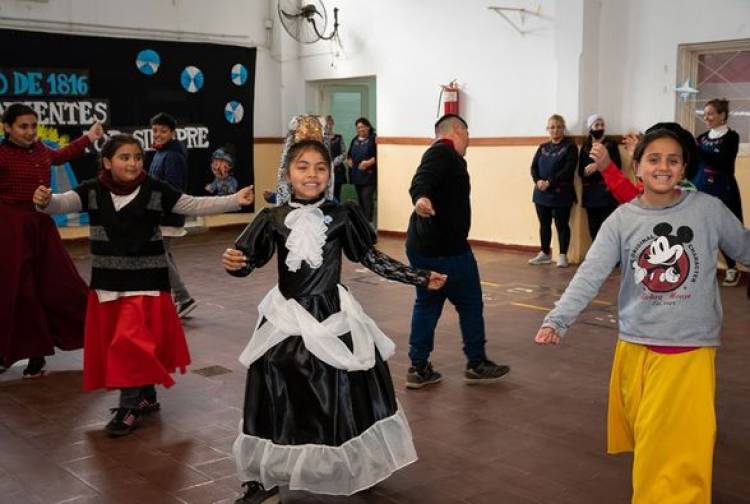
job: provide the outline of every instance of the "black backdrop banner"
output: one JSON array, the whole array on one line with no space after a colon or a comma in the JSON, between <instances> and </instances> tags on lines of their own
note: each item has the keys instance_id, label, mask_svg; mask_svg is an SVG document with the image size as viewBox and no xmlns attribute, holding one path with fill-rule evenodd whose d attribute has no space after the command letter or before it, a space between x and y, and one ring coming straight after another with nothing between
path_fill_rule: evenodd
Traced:
<instances>
[{"instance_id":1,"label":"black backdrop banner","mask_svg":"<svg viewBox=\"0 0 750 504\"><path fill-rule=\"evenodd\" d=\"M205 185L213 179L210 167L210 154L218 147L228 148L235 155L234 174L240 188L253 183L253 123L256 49L216 44L84 36L0 29L0 47L4 47L0 70L0 113L9 103L26 102L37 111L42 125L40 138L54 145L62 134L74 140L96 120L103 120L109 133L117 131L135 133L147 149L152 148L148 120L160 111L174 115L178 124L178 136L189 150L189 194L203 195ZM78 182L95 176L97 168L96 148L70 164Z\"/></svg>"}]
</instances>

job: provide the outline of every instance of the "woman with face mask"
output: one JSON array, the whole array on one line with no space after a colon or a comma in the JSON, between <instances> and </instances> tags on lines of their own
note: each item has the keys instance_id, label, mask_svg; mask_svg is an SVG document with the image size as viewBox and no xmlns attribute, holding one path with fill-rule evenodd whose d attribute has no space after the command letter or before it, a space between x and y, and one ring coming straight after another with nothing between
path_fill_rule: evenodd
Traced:
<instances>
[{"instance_id":1,"label":"woman with face mask","mask_svg":"<svg viewBox=\"0 0 750 504\"><path fill-rule=\"evenodd\" d=\"M592 240L595 238L602 223L617 208L618 203L608 189L602 176L597 169L593 160L589 155L594 144L599 143L606 147L611 159L618 169L621 169L621 160L616 142L605 136L605 121L599 114L591 114L587 120L588 135L582 147L578 160L578 173L582 180L583 191L582 198L583 206L586 210L588 218L588 226Z\"/></svg>"}]
</instances>

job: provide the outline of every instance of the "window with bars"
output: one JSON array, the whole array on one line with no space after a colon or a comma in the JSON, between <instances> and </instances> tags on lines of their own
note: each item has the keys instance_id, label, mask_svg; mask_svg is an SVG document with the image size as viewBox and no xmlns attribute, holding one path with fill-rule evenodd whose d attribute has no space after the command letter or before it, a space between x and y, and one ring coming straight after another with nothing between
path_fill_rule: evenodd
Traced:
<instances>
[{"instance_id":1,"label":"window with bars","mask_svg":"<svg viewBox=\"0 0 750 504\"><path fill-rule=\"evenodd\" d=\"M729 100L729 111L728 126L740 133L741 153L750 155L750 39L732 41L681 45L679 49L677 72L679 85L686 82L698 92L677 93L677 122L697 135L703 133L707 128L703 120L703 110L707 101L716 98L724 98Z\"/></svg>"}]
</instances>

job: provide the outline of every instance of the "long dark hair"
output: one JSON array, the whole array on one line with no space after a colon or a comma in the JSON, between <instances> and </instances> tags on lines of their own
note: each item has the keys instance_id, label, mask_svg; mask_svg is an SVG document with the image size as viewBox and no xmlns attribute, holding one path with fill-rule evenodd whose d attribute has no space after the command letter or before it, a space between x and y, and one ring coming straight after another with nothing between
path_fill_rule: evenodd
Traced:
<instances>
[{"instance_id":1,"label":"long dark hair","mask_svg":"<svg viewBox=\"0 0 750 504\"><path fill-rule=\"evenodd\" d=\"M669 138L675 141L679 145L682 152L683 163L686 167L689 162L690 155L680 138L674 131L662 128L660 129L654 129L646 133L640 140L637 145L633 154L633 163L640 163L643 155L649 144L657 140L664 138Z\"/></svg>"},{"instance_id":2,"label":"long dark hair","mask_svg":"<svg viewBox=\"0 0 750 504\"><path fill-rule=\"evenodd\" d=\"M367 118L363 117L359 117L359 118L355 120L355 126L361 123L368 127L370 132L368 136L374 136L375 134L375 130L370 122Z\"/></svg>"},{"instance_id":3,"label":"long dark hair","mask_svg":"<svg viewBox=\"0 0 750 504\"><path fill-rule=\"evenodd\" d=\"M724 123L728 122L729 114L729 101L724 98L721 99L715 98L710 100L706 103L704 107L710 105L715 109L718 114L724 114Z\"/></svg>"},{"instance_id":4,"label":"long dark hair","mask_svg":"<svg viewBox=\"0 0 750 504\"><path fill-rule=\"evenodd\" d=\"M289 150L287 159L289 165L304 152L312 150L320 154L330 169L332 162L330 153L327 147L322 143L316 140L302 140L292 146Z\"/></svg>"},{"instance_id":5,"label":"long dark hair","mask_svg":"<svg viewBox=\"0 0 750 504\"><path fill-rule=\"evenodd\" d=\"M133 135L121 133L109 137L103 145L100 154L100 168L104 169L103 160L106 159L111 160L116 153L118 149L124 145L137 145L143 154L143 148L141 143Z\"/></svg>"}]
</instances>

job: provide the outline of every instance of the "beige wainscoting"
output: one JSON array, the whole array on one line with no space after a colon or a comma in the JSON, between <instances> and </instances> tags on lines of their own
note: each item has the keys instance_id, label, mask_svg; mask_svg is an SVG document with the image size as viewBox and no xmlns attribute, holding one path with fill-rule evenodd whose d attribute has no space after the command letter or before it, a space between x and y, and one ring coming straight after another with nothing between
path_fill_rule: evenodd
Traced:
<instances>
[{"instance_id":1,"label":"beige wainscoting","mask_svg":"<svg viewBox=\"0 0 750 504\"><path fill-rule=\"evenodd\" d=\"M466 157L471 176L472 196L472 226L469 239L500 245L538 247L538 223L532 199L532 183L529 170L537 145L530 142L489 139L472 139L474 145L470 146ZM412 207L408 191L411 179L428 144L424 139L408 139L411 141L378 141L378 229L392 232L405 232ZM572 237L569 255L570 261L579 262L590 245L585 211L577 203L571 216ZM745 222L750 222L750 157L739 157L737 164L737 176L745 206ZM579 197L581 193L580 179L576 176L576 186ZM557 254L557 239L556 234L553 238L553 251ZM630 165L628 156L621 150L626 166ZM632 177L632 170L626 169L627 173Z\"/></svg>"},{"instance_id":2,"label":"beige wainscoting","mask_svg":"<svg viewBox=\"0 0 750 504\"><path fill-rule=\"evenodd\" d=\"M254 148L254 165L255 169L254 182L256 194L256 211L267 206L262 196L263 190L267 189L274 190L276 183L276 178L282 145L282 138L256 138ZM252 221L254 214L233 213L202 217L197 226L211 228L242 224ZM89 234L88 226L77 226L66 228L60 228L59 232L63 240L78 240L88 238Z\"/></svg>"}]
</instances>

